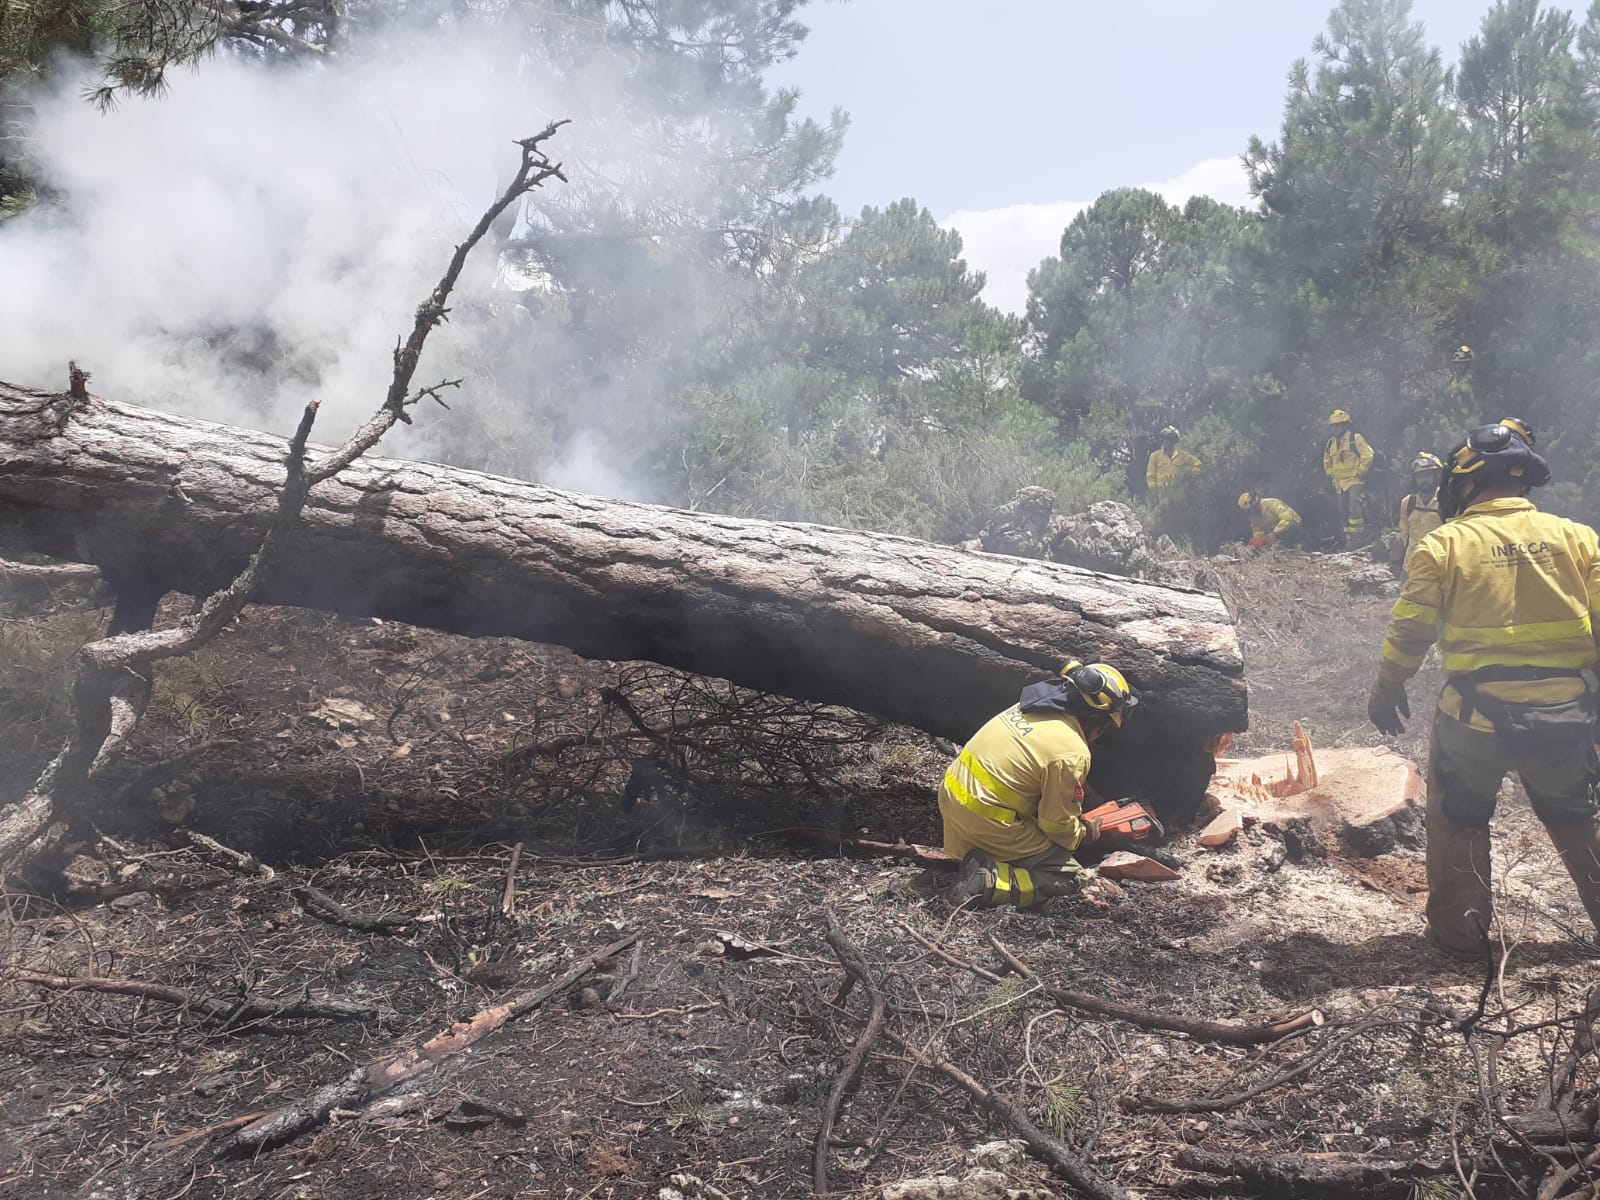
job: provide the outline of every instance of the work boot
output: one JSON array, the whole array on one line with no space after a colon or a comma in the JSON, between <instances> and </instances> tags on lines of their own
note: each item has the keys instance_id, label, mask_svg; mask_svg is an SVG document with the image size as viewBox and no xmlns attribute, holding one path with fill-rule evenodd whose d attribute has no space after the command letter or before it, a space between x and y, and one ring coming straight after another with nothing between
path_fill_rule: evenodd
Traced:
<instances>
[{"instance_id":1,"label":"work boot","mask_svg":"<svg viewBox=\"0 0 1600 1200\"><path fill-rule=\"evenodd\" d=\"M949 888L948 897L953 905L977 908L988 908L994 905L996 874L993 860L976 850L967 852Z\"/></svg>"},{"instance_id":2,"label":"work boot","mask_svg":"<svg viewBox=\"0 0 1600 1200\"><path fill-rule=\"evenodd\" d=\"M1426 907L1428 938L1453 957L1482 957L1487 933L1493 918L1493 903L1490 882L1490 837L1488 828L1463 828L1448 821L1431 798L1425 816L1427 840L1426 866L1429 889Z\"/></svg>"},{"instance_id":3,"label":"work boot","mask_svg":"<svg viewBox=\"0 0 1600 1200\"><path fill-rule=\"evenodd\" d=\"M968 852L950 888L949 897L954 904L978 908L1013 906L1019 909L1033 908L1044 900L1057 895L1070 894L1072 889L1064 872L1043 871L997 861L975 850Z\"/></svg>"},{"instance_id":4,"label":"work boot","mask_svg":"<svg viewBox=\"0 0 1600 1200\"><path fill-rule=\"evenodd\" d=\"M1595 929L1600 932L1600 822L1590 820L1571 825L1545 826L1575 886L1581 901Z\"/></svg>"}]
</instances>

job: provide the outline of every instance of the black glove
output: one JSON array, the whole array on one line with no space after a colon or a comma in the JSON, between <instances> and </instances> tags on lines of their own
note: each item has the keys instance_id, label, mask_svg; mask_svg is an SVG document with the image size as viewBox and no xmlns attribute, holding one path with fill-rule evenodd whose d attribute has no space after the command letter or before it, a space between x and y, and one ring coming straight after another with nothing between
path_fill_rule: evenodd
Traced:
<instances>
[{"instance_id":1,"label":"black glove","mask_svg":"<svg viewBox=\"0 0 1600 1200\"><path fill-rule=\"evenodd\" d=\"M1379 732L1387 736L1395 736L1403 732L1406 727L1400 717L1410 718L1411 714L1404 684L1388 684L1380 682L1374 685L1369 698L1368 711L1369 718Z\"/></svg>"}]
</instances>

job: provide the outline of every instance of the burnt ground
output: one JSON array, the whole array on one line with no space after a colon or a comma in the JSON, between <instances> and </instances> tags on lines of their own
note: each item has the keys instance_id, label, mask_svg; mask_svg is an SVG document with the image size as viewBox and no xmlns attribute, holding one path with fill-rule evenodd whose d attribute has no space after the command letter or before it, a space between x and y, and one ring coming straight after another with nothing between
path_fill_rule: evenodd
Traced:
<instances>
[{"instance_id":1,"label":"burnt ground","mask_svg":"<svg viewBox=\"0 0 1600 1200\"><path fill-rule=\"evenodd\" d=\"M8 1196L223 1197L775 1197L808 1195L822 1105L868 1013L864 988L841 997L842 968L823 935L832 911L886 992L889 1029L961 1066L1120 1184L1146 1196L1252 1193L1240 1181L1196 1175L1181 1152L1361 1155L1412 1168L1345 1194L1443 1196L1461 1193L1457 1163L1479 1198L1518 1195L1551 1164L1494 1119L1530 1109L1595 974L1575 898L1521 798L1508 788L1495 839L1508 953L1494 964L1456 964L1421 939L1422 858L1414 850L1352 859L1332 836L1313 836L1289 858L1272 830L1249 828L1235 846L1208 851L1174 830L1179 881L1095 888L1032 914L957 911L916 865L831 851L830 836L938 843L932 789L952 747L847 712L779 701L651 666L586 662L558 649L276 610L255 610L194 659L163 666L145 723L59 875L12 883L0 919L0 1192ZM1323 558L1279 554L1215 569L1246 643L1254 726L1240 750L1283 748L1297 718L1321 745L1379 744L1364 718L1365 693L1389 601L1345 594L1342 570ZM881 1036L839 1114L827 1163L832 1194L873 1197L891 1182L960 1166L975 1147L1010 1130ZM575 961L635 931L638 945L462 1054L394 1090L402 1105L336 1112L321 1128L258 1154L229 1151L237 1119L287 1103L560 975ZM6 792L19 792L54 746L62 713L60 666L105 614L65 611L0 623L0 740ZM1060 1008L1002 965L995 937L1057 986L1190 1017L1253 1022L1318 1009L1326 1021L1265 1048L1220 1045ZM155 981L224 1009L20 982L22 972ZM350 1021L238 1016L239 1002L311 996L387 1010ZM308 885L360 915L411 919L376 933L328 923L292 894ZM1074 1194L1036 1159L1003 1163L1010 1186ZM259 858L263 872L190 843L185 828ZM500 911L513 846L522 844L514 913ZM1592 1058L1579 1068L1578 1111L1596 1088ZM1436 677L1412 686L1415 711L1425 714ZM1481 1028L1536 1027L1503 1040L1462 1031ZM1150 1111L1159 1100L1193 1101L1197 1112ZM1419 720L1401 747L1420 759Z\"/></svg>"}]
</instances>

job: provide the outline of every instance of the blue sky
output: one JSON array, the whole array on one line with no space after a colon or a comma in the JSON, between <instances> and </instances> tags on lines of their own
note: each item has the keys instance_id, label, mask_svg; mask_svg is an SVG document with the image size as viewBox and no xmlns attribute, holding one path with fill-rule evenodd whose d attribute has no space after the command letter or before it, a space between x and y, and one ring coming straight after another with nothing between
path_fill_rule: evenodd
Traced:
<instances>
[{"instance_id":1,"label":"blue sky","mask_svg":"<svg viewBox=\"0 0 1600 1200\"><path fill-rule=\"evenodd\" d=\"M1250 202L1236 158L1251 135L1276 136L1288 68L1325 26L1331 0L813 0L800 14L812 31L796 59L768 76L772 82L801 89L803 111L821 117L837 104L853 118L836 175L824 188L848 214L910 195L964 234L969 262L989 273L988 300L1014 310L1022 306L1026 271L1056 248L1062 228L1082 206L1113 186L1151 186L1177 202L1198 191L1235 204ZM1451 63L1462 41L1474 33L1491 0L1415 0L1413 12Z\"/></svg>"}]
</instances>

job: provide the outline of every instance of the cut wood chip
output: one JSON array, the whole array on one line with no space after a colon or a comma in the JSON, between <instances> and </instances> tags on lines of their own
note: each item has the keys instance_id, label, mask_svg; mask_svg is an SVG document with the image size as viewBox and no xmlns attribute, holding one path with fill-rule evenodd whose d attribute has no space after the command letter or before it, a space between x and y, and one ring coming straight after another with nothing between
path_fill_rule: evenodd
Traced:
<instances>
[{"instance_id":1,"label":"cut wood chip","mask_svg":"<svg viewBox=\"0 0 1600 1200\"><path fill-rule=\"evenodd\" d=\"M1213 847L1220 847L1233 841L1243 828L1243 815L1237 808L1230 808L1225 810L1207 824L1197 839L1200 846Z\"/></svg>"},{"instance_id":2,"label":"cut wood chip","mask_svg":"<svg viewBox=\"0 0 1600 1200\"><path fill-rule=\"evenodd\" d=\"M1119 851L1106 856L1098 865L1099 874L1108 878L1149 881L1168 881L1180 878L1179 872L1151 858L1127 851Z\"/></svg>"}]
</instances>

